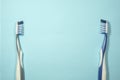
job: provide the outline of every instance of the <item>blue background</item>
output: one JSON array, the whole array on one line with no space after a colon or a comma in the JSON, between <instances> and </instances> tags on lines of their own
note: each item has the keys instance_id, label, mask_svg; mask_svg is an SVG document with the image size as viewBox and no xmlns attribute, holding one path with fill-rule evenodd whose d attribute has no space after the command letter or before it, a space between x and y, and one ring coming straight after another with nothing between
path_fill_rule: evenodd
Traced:
<instances>
[{"instance_id":1,"label":"blue background","mask_svg":"<svg viewBox=\"0 0 120 80\"><path fill-rule=\"evenodd\" d=\"M1 39L2 41L1 36L1 0L0 0L0 80L1 78L1 71L2 67L1 66L2 66L1 61L1 52L2 54L1 49Z\"/></svg>"},{"instance_id":2,"label":"blue background","mask_svg":"<svg viewBox=\"0 0 120 80\"><path fill-rule=\"evenodd\" d=\"M2 17L2 29L1 27L2 39L1 37L2 42L1 53L0 51L1 59L0 70L2 74L1 80L15 80L16 60L17 53L16 49L15 38L15 23L20 20L24 20L24 36L20 37L22 45L22 48L24 52L24 57L25 79L28 80L97 80L99 61L99 53L101 45L103 39L103 35L99 34L100 32L100 20L101 18L109 20L111 27L111 33L109 43L109 49L107 57L109 70L109 80L120 80L120 53L120 0L1 0L2 9L2 13L1 11Z\"/></svg>"}]
</instances>

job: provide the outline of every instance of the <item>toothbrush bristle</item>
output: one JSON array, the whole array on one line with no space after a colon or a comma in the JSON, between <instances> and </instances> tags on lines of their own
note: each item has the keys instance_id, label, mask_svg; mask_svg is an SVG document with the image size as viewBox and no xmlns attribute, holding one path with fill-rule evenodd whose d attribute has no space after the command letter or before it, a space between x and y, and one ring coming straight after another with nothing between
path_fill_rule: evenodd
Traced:
<instances>
[{"instance_id":1,"label":"toothbrush bristle","mask_svg":"<svg viewBox=\"0 0 120 80\"><path fill-rule=\"evenodd\" d=\"M108 32L108 22L105 20L101 19L101 34L107 34Z\"/></svg>"},{"instance_id":2,"label":"toothbrush bristle","mask_svg":"<svg viewBox=\"0 0 120 80\"><path fill-rule=\"evenodd\" d=\"M24 35L24 27L23 26L24 22L22 21L18 21L16 27L16 34L20 35Z\"/></svg>"}]
</instances>

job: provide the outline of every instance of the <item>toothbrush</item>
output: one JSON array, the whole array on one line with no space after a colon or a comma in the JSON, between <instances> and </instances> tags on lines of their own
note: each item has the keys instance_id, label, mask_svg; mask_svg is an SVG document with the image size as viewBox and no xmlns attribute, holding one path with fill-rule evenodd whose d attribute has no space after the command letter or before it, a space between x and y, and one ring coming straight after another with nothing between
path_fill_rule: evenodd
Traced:
<instances>
[{"instance_id":1,"label":"toothbrush","mask_svg":"<svg viewBox=\"0 0 120 80\"><path fill-rule=\"evenodd\" d=\"M107 45L108 33L108 21L101 19L101 26L102 26L101 30L101 34L105 35L104 36L104 38L102 46L100 52L100 64L98 74L98 80L106 80L106 58L105 60L106 56L106 53L105 55Z\"/></svg>"},{"instance_id":2,"label":"toothbrush","mask_svg":"<svg viewBox=\"0 0 120 80\"><path fill-rule=\"evenodd\" d=\"M23 29L25 28L23 26L24 22L22 21L18 21L16 25L16 41L17 53L18 53L17 56L17 60L16 73L16 80L24 80L22 79L23 77L23 69L22 56L23 53L21 47L19 36L24 35Z\"/></svg>"}]
</instances>

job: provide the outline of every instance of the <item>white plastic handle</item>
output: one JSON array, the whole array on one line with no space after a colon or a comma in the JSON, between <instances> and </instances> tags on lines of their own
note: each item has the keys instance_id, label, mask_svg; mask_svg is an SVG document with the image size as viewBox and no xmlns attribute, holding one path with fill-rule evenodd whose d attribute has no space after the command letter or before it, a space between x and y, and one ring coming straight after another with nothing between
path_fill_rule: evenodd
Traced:
<instances>
[{"instance_id":1,"label":"white plastic handle","mask_svg":"<svg viewBox=\"0 0 120 80\"><path fill-rule=\"evenodd\" d=\"M104 55L103 63L102 72L102 80L106 80L106 56Z\"/></svg>"},{"instance_id":2,"label":"white plastic handle","mask_svg":"<svg viewBox=\"0 0 120 80\"><path fill-rule=\"evenodd\" d=\"M100 65L99 66L102 67L102 73L101 80L106 80L106 55L105 53L103 58L102 48L101 50L100 53ZM102 62L103 59L103 64ZM101 66L101 65L102 65L103 66ZM99 67L99 69L100 69L100 68ZM100 74L99 73L99 75L100 75ZM100 79L99 78L99 80L100 80Z\"/></svg>"},{"instance_id":3,"label":"white plastic handle","mask_svg":"<svg viewBox=\"0 0 120 80\"><path fill-rule=\"evenodd\" d=\"M17 57L17 61L16 72L16 80L22 80L22 53L20 51L20 56Z\"/></svg>"}]
</instances>

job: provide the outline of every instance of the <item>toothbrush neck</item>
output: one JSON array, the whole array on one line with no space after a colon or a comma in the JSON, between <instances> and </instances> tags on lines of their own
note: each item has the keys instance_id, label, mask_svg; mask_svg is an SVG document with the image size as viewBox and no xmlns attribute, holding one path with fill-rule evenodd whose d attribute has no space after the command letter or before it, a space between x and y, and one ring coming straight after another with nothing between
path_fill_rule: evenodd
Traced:
<instances>
[{"instance_id":1,"label":"toothbrush neck","mask_svg":"<svg viewBox=\"0 0 120 80\"><path fill-rule=\"evenodd\" d=\"M16 41L17 51L20 51L21 50L21 46L19 36L20 35L16 34Z\"/></svg>"},{"instance_id":2,"label":"toothbrush neck","mask_svg":"<svg viewBox=\"0 0 120 80\"><path fill-rule=\"evenodd\" d=\"M103 45L102 43L102 47L103 55L105 53L107 44L107 34L105 32L104 36Z\"/></svg>"}]
</instances>

